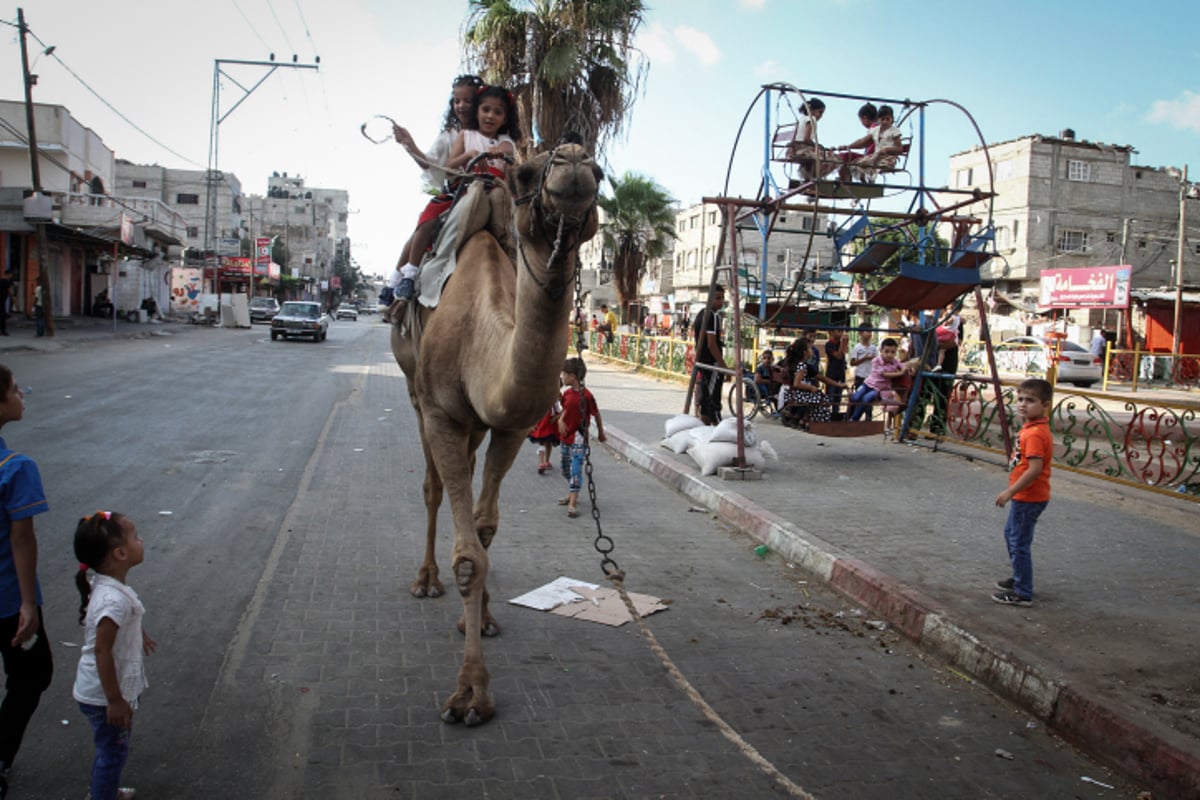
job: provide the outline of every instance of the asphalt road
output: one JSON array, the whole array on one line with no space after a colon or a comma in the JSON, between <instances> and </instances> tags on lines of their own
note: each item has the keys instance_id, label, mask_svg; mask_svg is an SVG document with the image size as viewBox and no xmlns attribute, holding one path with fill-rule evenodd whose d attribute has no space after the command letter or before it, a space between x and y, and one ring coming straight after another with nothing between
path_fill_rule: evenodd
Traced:
<instances>
[{"instance_id":1,"label":"asphalt road","mask_svg":"<svg viewBox=\"0 0 1200 800\"><path fill-rule=\"evenodd\" d=\"M137 719L126 780L144 798L660 798L787 797L789 793L727 741L671 680L632 624L614 628L519 608L505 601L563 575L603 584L589 516L569 521L555 502L565 489L560 476L537 476L532 445L504 484L500 532L492 549L491 598L503 635L484 641L498 716L480 728L444 725L437 717L461 660L458 595L417 601L406 592L419 564L424 530L421 451L402 378L387 349L386 327L369 318L333 324L327 343L270 342L264 326L245 331L198 329L167 337L70 347L57 352L5 354L21 385L32 387L24 420L2 431L10 446L36 458L53 510L37 520L46 615L57 670L14 769L12 797L82 798L91 756L90 731L69 694L80 642L71 538L77 518L102 507L131 515L147 543L146 561L129 575L147 607L146 624L161 646L147 662L150 684ZM920 652L777 557L756 557L751 543L602 449L593 453L601 522L632 590L664 598L670 607L648 621L668 655L721 717L799 788L822 798L1132 798L1132 791L1002 702ZM442 574L448 582L448 514L443 507ZM1085 776L1120 788L1110 791L1080 779Z\"/></svg>"}]
</instances>

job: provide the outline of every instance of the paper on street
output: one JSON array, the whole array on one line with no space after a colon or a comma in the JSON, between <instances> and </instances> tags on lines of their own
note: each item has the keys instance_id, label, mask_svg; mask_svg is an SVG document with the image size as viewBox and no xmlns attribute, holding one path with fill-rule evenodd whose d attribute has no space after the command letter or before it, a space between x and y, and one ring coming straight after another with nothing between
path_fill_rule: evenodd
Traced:
<instances>
[{"instance_id":1,"label":"paper on street","mask_svg":"<svg viewBox=\"0 0 1200 800\"><path fill-rule=\"evenodd\" d=\"M568 617L615 626L622 625L630 620L628 611L618 592L610 588L602 588L595 584L565 577L559 577L554 581L511 600L511 603ZM630 593L630 598L639 614L643 617L667 608L660 599L644 594Z\"/></svg>"}]
</instances>

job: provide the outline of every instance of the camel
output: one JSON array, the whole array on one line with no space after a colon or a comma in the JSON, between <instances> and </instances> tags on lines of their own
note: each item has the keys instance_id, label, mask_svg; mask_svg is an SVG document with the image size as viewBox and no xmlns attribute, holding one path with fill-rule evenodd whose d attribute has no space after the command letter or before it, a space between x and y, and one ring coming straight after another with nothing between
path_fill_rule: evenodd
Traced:
<instances>
[{"instance_id":1,"label":"camel","mask_svg":"<svg viewBox=\"0 0 1200 800\"><path fill-rule=\"evenodd\" d=\"M500 632L487 606L488 550L499 526L499 490L528 433L557 397L576 278L578 246L597 232L596 198L603 174L582 146L567 143L510 169L507 190L498 187L489 193L492 222L459 241L457 269L444 287L436 309L410 303L405 318L392 326L391 350L407 378L410 398L417 413L426 465L424 496L427 514L426 545L423 561L410 591L415 597L436 597L444 593L435 556L436 518L444 491L449 497L454 529L451 566L464 606L459 628L465 635L465 649L456 689L440 708L444 722L478 725L491 719L495 711L480 637ZM471 493L476 451L489 433L480 496L474 500ZM517 236L515 246L504 239L515 213Z\"/></svg>"}]
</instances>

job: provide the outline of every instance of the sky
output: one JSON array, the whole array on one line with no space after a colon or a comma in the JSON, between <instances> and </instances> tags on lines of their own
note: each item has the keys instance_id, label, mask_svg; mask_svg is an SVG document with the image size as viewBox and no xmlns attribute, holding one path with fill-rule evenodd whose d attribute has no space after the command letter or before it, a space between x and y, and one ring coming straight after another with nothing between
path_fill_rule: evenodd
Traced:
<instances>
[{"instance_id":1,"label":"sky","mask_svg":"<svg viewBox=\"0 0 1200 800\"><path fill-rule=\"evenodd\" d=\"M755 100L763 83L787 82L815 96L836 93L914 100L949 99L969 110L988 143L1073 128L1080 139L1133 146L1135 163L1151 167L1190 165L1189 177L1200 180L1200 19L1191 0L1146 0L1135 5L1115 0L1014 0L1005 4L935 0L652 0L635 44L649 70L623 135L608 146L601 163L610 174L639 173L657 181L683 206L726 192L733 196L756 196L765 137L764 102ZM396 143L372 144L359 134L359 124L381 113L408 126L420 144L432 142L444 113L453 77L466 70L459 39L468 11L466 0L27 0L23 8L30 30L54 53L41 56L38 40L30 39L35 102L64 106L123 160L202 170L207 163L215 59L292 62L312 64L319 55L320 70L277 69L234 109L234 105L267 71L260 67L226 67L221 83L218 169L236 174L245 193L265 194L267 178L275 171L302 176L308 186L349 190L352 255L369 275L388 272L424 204L418 169ZM926 185L946 185L949 156L979 143L968 117L948 106L932 106L926 118ZM862 134L854 114L860 101L826 97L828 107L819 133L824 144L846 143ZM0 99L22 100L19 41L13 26L0 44ZM16 22L16 4L1 19Z\"/></svg>"}]
</instances>

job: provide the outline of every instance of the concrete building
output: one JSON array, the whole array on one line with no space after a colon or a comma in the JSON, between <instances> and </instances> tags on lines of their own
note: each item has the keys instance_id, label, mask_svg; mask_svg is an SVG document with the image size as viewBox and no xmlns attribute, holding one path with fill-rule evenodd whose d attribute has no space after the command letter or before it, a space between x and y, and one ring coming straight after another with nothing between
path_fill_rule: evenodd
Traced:
<instances>
[{"instance_id":1,"label":"concrete building","mask_svg":"<svg viewBox=\"0 0 1200 800\"><path fill-rule=\"evenodd\" d=\"M161 307L166 307L166 282L162 280L172 253L181 250L186 227L182 218L159 199L143 195L123 195L116 185L116 157L99 135L76 120L64 106L34 104L40 184L48 201L34 219L26 214L24 200L33 187L25 104L18 101L0 101L0 260L18 288L14 309L28 311L42 267L38 262L34 221L45 221L48 249L45 271L51 309L55 316L90 313L95 295L106 290L119 310L135 309L146 296L154 296Z\"/></svg>"},{"instance_id":2,"label":"concrete building","mask_svg":"<svg viewBox=\"0 0 1200 800\"><path fill-rule=\"evenodd\" d=\"M249 195L245 204L245 222L243 234L249 237L276 237L285 244L288 255L286 264L281 265L287 275L300 280L314 293L327 291L338 259L349 257L348 217L350 213L348 192L344 190L308 187L301 176L277 172L268 177L267 196Z\"/></svg>"},{"instance_id":3,"label":"concrete building","mask_svg":"<svg viewBox=\"0 0 1200 800\"><path fill-rule=\"evenodd\" d=\"M1058 137L1032 135L988 146L987 154L981 146L950 156L950 184L955 189L989 188L989 161L995 189L994 213L997 252L1002 256L984 265L981 278L994 287L998 305L993 314L1002 331L1038 333L1046 321L1036 310L1042 269L1131 265L1133 290L1175 287L1181 203L1187 202L1192 234L1185 237L1182 273L1184 286L1200 287L1200 238L1194 235L1200 221L1200 205L1195 184L1184 185L1181 170L1171 167L1146 167L1133 163L1134 147L1078 140L1073 131L1065 130ZM1076 339L1087 343L1091 328L1106 323L1104 311L1080 309L1070 312ZM987 202L979 202L965 210L986 217Z\"/></svg>"},{"instance_id":4,"label":"concrete building","mask_svg":"<svg viewBox=\"0 0 1200 800\"><path fill-rule=\"evenodd\" d=\"M175 211L184 220L183 245L197 259L205 248L204 225L210 225L209 248L218 256L240 256L239 232L241 225L243 199L240 180L233 173L224 173L214 185L214 203L206 218L205 205L206 187L204 170L173 169L156 165L145 165L117 159L115 173L115 193L127 197L144 198L161 203Z\"/></svg>"},{"instance_id":5,"label":"concrete building","mask_svg":"<svg viewBox=\"0 0 1200 800\"><path fill-rule=\"evenodd\" d=\"M807 285L815 287L823 284L838 266L832 239L826 235L827 217L791 211L781 213L771 234L764 254L762 237L756 228L747 221L738 226L739 283L744 293L758 295L762 287L762 274L765 266L767 295L772 298L786 293L798 277L802 277ZM672 281L674 292L674 304L678 307L705 301L721 242L722 224L720 212L715 205L697 204L681 210L677 215ZM728 242L725 242L722 263L728 264ZM728 285L728 278L720 280Z\"/></svg>"}]
</instances>

